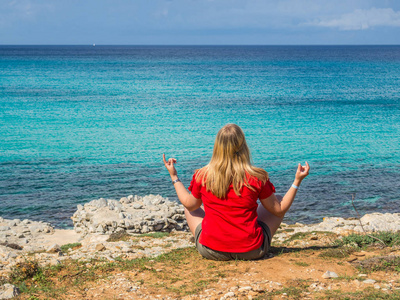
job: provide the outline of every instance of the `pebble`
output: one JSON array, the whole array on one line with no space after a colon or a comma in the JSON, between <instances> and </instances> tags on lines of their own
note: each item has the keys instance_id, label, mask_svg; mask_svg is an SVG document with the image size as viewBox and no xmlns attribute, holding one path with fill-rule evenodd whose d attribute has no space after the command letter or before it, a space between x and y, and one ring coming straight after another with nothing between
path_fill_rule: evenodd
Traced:
<instances>
[{"instance_id":1,"label":"pebble","mask_svg":"<svg viewBox=\"0 0 400 300\"><path fill-rule=\"evenodd\" d=\"M226 298L231 298L235 296L235 293L231 291L231 292L226 293L223 297Z\"/></svg>"},{"instance_id":2,"label":"pebble","mask_svg":"<svg viewBox=\"0 0 400 300\"><path fill-rule=\"evenodd\" d=\"M240 292L247 292L252 290L252 287L250 286L243 286L245 287L241 287L237 290Z\"/></svg>"},{"instance_id":3,"label":"pebble","mask_svg":"<svg viewBox=\"0 0 400 300\"><path fill-rule=\"evenodd\" d=\"M372 279L367 279L361 282L364 282L362 283L369 284L374 284L376 281Z\"/></svg>"},{"instance_id":4,"label":"pebble","mask_svg":"<svg viewBox=\"0 0 400 300\"><path fill-rule=\"evenodd\" d=\"M322 276L322 278L328 279L331 278L335 278L340 277L334 272L330 271L326 271Z\"/></svg>"},{"instance_id":5,"label":"pebble","mask_svg":"<svg viewBox=\"0 0 400 300\"><path fill-rule=\"evenodd\" d=\"M97 251L102 251L106 249L106 247L102 244L96 244L95 249Z\"/></svg>"}]
</instances>

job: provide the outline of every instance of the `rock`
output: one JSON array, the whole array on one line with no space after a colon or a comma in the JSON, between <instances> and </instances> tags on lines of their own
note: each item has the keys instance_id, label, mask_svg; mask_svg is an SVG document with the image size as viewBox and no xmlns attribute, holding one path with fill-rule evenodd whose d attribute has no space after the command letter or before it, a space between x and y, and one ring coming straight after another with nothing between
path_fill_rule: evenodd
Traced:
<instances>
[{"instance_id":1,"label":"rock","mask_svg":"<svg viewBox=\"0 0 400 300\"><path fill-rule=\"evenodd\" d=\"M54 244L52 245L48 248L47 248L46 252L49 253L57 253L61 251L61 249L59 245L58 244Z\"/></svg>"},{"instance_id":2,"label":"rock","mask_svg":"<svg viewBox=\"0 0 400 300\"><path fill-rule=\"evenodd\" d=\"M241 287L237 290L240 292L247 292L252 290L252 287L250 286L243 286L245 287Z\"/></svg>"},{"instance_id":3,"label":"rock","mask_svg":"<svg viewBox=\"0 0 400 300\"><path fill-rule=\"evenodd\" d=\"M0 231L7 231L11 229L10 227L6 226L0 226Z\"/></svg>"},{"instance_id":4,"label":"rock","mask_svg":"<svg viewBox=\"0 0 400 300\"><path fill-rule=\"evenodd\" d=\"M358 259L358 258L354 256L350 256L349 259L348 257L346 261L348 262L352 262Z\"/></svg>"},{"instance_id":5,"label":"rock","mask_svg":"<svg viewBox=\"0 0 400 300\"><path fill-rule=\"evenodd\" d=\"M374 284L376 281L372 279L367 279L361 282L364 282L362 283L369 284Z\"/></svg>"},{"instance_id":6,"label":"rock","mask_svg":"<svg viewBox=\"0 0 400 300\"><path fill-rule=\"evenodd\" d=\"M336 278L339 276L334 272L330 271L326 271L322 276L322 278L328 279L331 278Z\"/></svg>"},{"instance_id":7,"label":"rock","mask_svg":"<svg viewBox=\"0 0 400 300\"><path fill-rule=\"evenodd\" d=\"M132 202L126 197L122 197L120 200L120 203L125 204Z\"/></svg>"},{"instance_id":8,"label":"rock","mask_svg":"<svg viewBox=\"0 0 400 300\"><path fill-rule=\"evenodd\" d=\"M102 251L106 249L106 247L102 244L98 244L95 246L95 250L98 251Z\"/></svg>"},{"instance_id":9,"label":"rock","mask_svg":"<svg viewBox=\"0 0 400 300\"><path fill-rule=\"evenodd\" d=\"M19 289L13 285L7 283L2 286L0 286L0 299L11 299L19 295Z\"/></svg>"},{"instance_id":10,"label":"rock","mask_svg":"<svg viewBox=\"0 0 400 300\"><path fill-rule=\"evenodd\" d=\"M226 293L223 297L226 298L231 298L235 296L235 293L231 291L231 292Z\"/></svg>"}]
</instances>

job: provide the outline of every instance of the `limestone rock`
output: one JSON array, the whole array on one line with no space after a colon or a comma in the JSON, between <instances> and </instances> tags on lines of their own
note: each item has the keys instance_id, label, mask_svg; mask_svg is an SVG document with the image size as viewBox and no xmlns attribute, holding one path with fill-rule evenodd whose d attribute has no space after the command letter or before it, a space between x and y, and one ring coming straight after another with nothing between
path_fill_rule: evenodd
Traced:
<instances>
[{"instance_id":1,"label":"limestone rock","mask_svg":"<svg viewBox=\"0 0 400 300\"><path fill-rule=\"evenodd\" d=\"M5 284L2 286L0 286L0 299L11 299L19 295L19 291L18 288L11 284Z\"/></svg>"},{"instance_id":2,"label":"limestone rock","mask_svg":"<svg viewBox=\"0 0 400 300\"><path fill-rule=\"evenodd\" d=\"M231 298L235 296L235 293L231 291L231 292L226 293L224 296L224 298Z\"/></svg>"},{"instance_id":3,"label":"limestone rock","mask_svg":"<svg viewBox=\"0 0 400 300\"><path fill-rule=\"evenodd\" d=\"M376 281L372 279L367 279L363 281L363 283L368 284L375 284Z\"/></svg>"},{"instance_id":4,"label":"limestone rock","mask_svg":"<svg viewBox=\"0 0 400 300\"><path fill-rule=\"evenodd\" d=\"M322 277L326 279L332 278L336 278L339 276L336 273L328 270L328 271L325 272L322 276Z\"/></svg>"},{"instance_id":5,"label":"limestone rock","mask_svg":"<svg viewBox=\"0 0 400 300\"><path fill-rule=\"evenodd\" d=\"M47 248L46 252L49 253L56 253L61 252L61 249L59 245L58 244L54 244L52 245L48 248Z\"/></svg>"},{"instance_id":6,"label":"limestone rock","mask_svg":"<svg viewBox=\"0 0 400 300\"><path fill-rule=\"evenodd\" d=\"M103 244L99 243L101 244L97 244L95 247L95 250L98 251L102 251L106 249L106 248Z\"/></svg>"},{"instance_id":7,"label":"limestone rock","mask_svg":"<svg viewBox=\"0 0 400 300\"><path fill-rule=\"evenodd\" d=\"M149 195L142 197L131 195L127 197L123 197L118 201L111 199L107 199L102 198L86 203L83 207L79 207L72 217L75 231L85 235L92 233L109 234L125 231L129 234L136 233L146 233L154 231L161 231L165 232L176 231L188 231L189 229L184 214L184 210L182 205L171 201L158 195Z\"/></svg>"}]
</instances>

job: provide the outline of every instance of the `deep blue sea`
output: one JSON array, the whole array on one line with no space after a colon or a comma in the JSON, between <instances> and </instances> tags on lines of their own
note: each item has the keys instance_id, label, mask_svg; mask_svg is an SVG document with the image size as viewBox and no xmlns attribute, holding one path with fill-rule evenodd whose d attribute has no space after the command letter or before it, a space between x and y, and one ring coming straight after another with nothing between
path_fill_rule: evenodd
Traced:
<instances>
[{"instance_id":1,"label":"deep blue sea","mask_svg":"<svg viewBox=\"0 0 400 300\"><path fill-rule=\"evenodd\" d=\"M206 164L210 158L216 133L225 123L235 123L242 127L252 152L254 164L266 169L280 194L284 194L292 182L297 163L308 160L313 170L301 186L297 197L286 218L287 222L316 222L327 216L353 217L355 213L351 204L351 195L355 193L357 207L361 214L373 212L400 212L400 46L99 46L0 46L0 217L50 221L58 227L72 227L70 217L78 205L101 197L118 199L122 196L156 194L177 199L168 175L162 163L162 153L178 159L177 169L181 179L187 187L195 170Z\"/></svg>"}]
</instances>

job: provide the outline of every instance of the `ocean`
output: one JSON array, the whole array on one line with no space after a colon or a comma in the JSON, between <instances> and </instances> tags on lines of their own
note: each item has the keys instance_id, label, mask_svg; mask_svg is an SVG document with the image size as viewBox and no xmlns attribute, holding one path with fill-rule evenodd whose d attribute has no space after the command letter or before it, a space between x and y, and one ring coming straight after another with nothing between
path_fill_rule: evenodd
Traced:
<instances>
[{"instance_id":1,"label":"ocean","mask_svg":"<svg viewBox=\"0 0 400 300\"><path fill-rule=\"evenodd\" d=\"M0 217L49 221L58 228L72 227L71 216L78 205L100 197L116 199L129 195L159 194L172 200L178 200L162 160L162 153L176 158L179 177L187 187L194 171L209 162L217 130L227 123L236 123L244 130L255 165L266 169L279 194L284 194L291 185L297 164L308 161L312 172L303 182L293 205L286 217L286 222L319 222L324 216L356 217L350 198L355 194L355 205L361 214L376 212L400 212L400 46L94 46L0 46Z\"/></svg>"}]
</instances>

